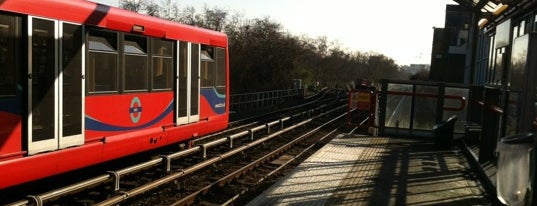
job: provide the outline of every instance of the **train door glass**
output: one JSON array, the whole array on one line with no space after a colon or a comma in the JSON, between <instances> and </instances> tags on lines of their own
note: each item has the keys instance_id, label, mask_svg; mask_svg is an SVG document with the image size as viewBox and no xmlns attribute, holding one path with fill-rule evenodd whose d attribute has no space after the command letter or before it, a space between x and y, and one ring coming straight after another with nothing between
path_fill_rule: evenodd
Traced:
<instances>
[{"instance_id":1,"label":"train door glass","mask_svg":"<svg viewBox=\"0 0 537 206\"><path fill-rule=\"evenodd\" d=\"M198 44L192 44L191 51L191 85L190 106L190 111L189 122L195 122L199 121L199 108L200 86L200 50L200 45Z\"/></svg>"},{"instance_id":2,"label":"train door glass","mask_svg":"<svg viewBox=\"0 0 537 206\"><path fill-rule=\"evenodd\" d=\"M66 23L62 23L60 29L60 59L61 64L59 76L61 82L60 87L60 94L61 103L59 107L60 111L61 128L60 133L60 148L64 148L76 145L80 145L84 143L83 131L84 125L83 116L85 87L83 77L84 73L82 68L84 46L83 41L83 35L82 26Z\"/></svg>"},{"instance_id":3,"label":"train door glass","mask_svg":"<svg viewBox=\"0 0 537 206\"><path fill-rule=\"evenodd\" d=\"M177 124L185 124L199 121L199 60L199 55L200 49L199 44L193 44L185 42L179 42L178 52L179 56L178 60L177 81L176 98Z\"/></svg>"},{"instance_id":4,"label":"train door glass","mask_svg":"<svg viewBox=\"0 0 537 206\"><path fill-rule=\"evenodd\" d=\"M56 97L57 83L55 82L56 78L56 43L55 39L57 38L56 33L57 22L35 18L29 18L29 69L28 73L29 103L29 112L28 151L31 154L43 151L53 150L58 148L58 143L57 131L55 128L57 121L55 117L57 101L55 103Z\"/></svg>"},{"instance_id":5,"label":"train door glass","mask_svg":"<svg viewBox=\"0 0 537 206\"><path fill-rule=\"evenodd\" d=\"M28 17L29 42L28 51L28 90L28 154L32 154L59 149L83 143L82 108L83 103L82 90L82 35L81 26L73 25L61 22L33 17Z\"/></svg>"},{"instance_id":6,"label":"train door glass","mask_svg":"<svg viewBox=\"0 0 537 206\"><path fill-rule=\"evenodd\" d=\"M177 87L176 91L177 91L176 98L177 124L184 124L188 123L188 114L187 110L188 94L188 51L189 51L188 47L188 43L184 42L179 42L179 49L178 53L179 57L178 60L177 83L176 82Z\"/></svg>"}]
</instances>

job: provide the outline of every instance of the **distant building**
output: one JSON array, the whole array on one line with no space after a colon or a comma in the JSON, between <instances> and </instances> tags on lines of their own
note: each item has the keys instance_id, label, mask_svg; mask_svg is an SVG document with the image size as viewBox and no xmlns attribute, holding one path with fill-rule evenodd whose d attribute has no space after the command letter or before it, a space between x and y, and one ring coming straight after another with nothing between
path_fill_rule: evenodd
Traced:
<instances>
[{"instance_id":1,"label":"distant building","mask_svg":"<svg viewBox=\"0 0 537 206\"><path fill-rule=\"evenodd\" d=\"M470 81L469 69L466 61L471 49L468 43L468 29L471 22L471 12L463 6L457 5L446 5L446 9L445 28L434 28L430 70L430 80L458 83L469 83Z\"/></svg>"},{"instance_id":2,"label":"distant building","mask_svg":"<svg viewBox=\"0 0 537 206\"><path fill-rule=\"evenodd\" d=\"M428 70L430 69L430 65L426 64L412 64L408 66L403 66L402 65L401 70L411 75L415 74L420 71L423 70Z\"/></svg>"}]
</instances>

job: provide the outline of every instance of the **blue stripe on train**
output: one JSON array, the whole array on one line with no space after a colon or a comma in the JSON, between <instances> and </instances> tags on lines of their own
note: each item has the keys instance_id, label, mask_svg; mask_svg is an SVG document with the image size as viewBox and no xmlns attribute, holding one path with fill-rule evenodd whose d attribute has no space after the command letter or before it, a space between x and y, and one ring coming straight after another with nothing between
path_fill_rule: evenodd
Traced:
<instances>
[{"instance_id":1,"label":"blue stripe on train","mask_svg":"<svg viewBox=\"0 0 537 206\"><path fill-rule=\"evenodd\" d=\"M172 100L167 107L161 114L151 121L141 125L129 127L113 125L105 123L104 123L90 116L86 115L85 120L86 125L86 129L90 130L99 131L123 131L140 129L152 126L163 119L174 110L174 105L173 100Z\"/></svg>"},{"instance_id":2,"label":"blue stripe on train","mask_svg":"<svg viewBox=\"0 0 537 206\"><path fill-rule=\"evenodd\" d=\"M226 96L218 93L214 87L210 87L212 88L201 88L200 91L201 95L204 96L207 100L211 108L215 113L219 114L223 114L225 113L226 103Z\"/></svg>"}]
</instances>

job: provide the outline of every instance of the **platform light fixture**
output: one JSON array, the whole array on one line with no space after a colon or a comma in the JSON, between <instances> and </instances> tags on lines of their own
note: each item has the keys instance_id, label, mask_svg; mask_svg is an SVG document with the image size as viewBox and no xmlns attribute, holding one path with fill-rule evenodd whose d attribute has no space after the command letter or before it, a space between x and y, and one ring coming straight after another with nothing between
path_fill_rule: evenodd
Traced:
<instances>
[{"instance_id":1,"label":"platform light fixture","mask_svg":"<svg viewBox=\"0 0 537 206\"><path fill-rule=\"evenodd\" d=\"M506 4L499 3L493 10L492 12L494 16L497 16L503 13L508 7L508 5Z\"/></svg>"},{"instance_id":2,"label":"platform light fixture","mask_svg":"<svg viewBox=\"0 0 537 206\"><path fill-rule=\"evenodd\" d=\"M488 23L488 19L487 18L483 18L478 21L478 25L480 29L484 28L484 26Z\"/></svg>"}]
</instances>

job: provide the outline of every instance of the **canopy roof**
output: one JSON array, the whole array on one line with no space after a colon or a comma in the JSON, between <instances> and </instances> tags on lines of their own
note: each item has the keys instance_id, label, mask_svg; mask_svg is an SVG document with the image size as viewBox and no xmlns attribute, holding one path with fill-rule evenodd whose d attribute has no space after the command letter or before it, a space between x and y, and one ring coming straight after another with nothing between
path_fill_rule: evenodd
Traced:
<instances>
[{"instance_id":1,"label":"canopy roof","mask_svg":"<svg viewBox=\"0 0 537 206\"><path fill-rule=\"evenodd\" d=\"M500 20L517 10L517 8L521 7L529 3L535 3L535 0L452 0L465 7L477 14L480 19L479 23L479 27L482 28L490 22L499 22L496 20Z\"/></svg>"}]
</instances>

